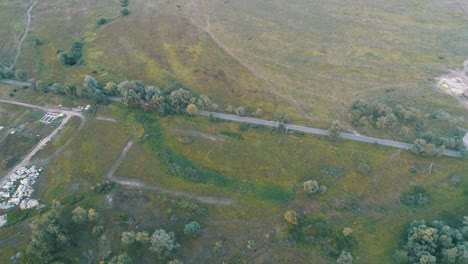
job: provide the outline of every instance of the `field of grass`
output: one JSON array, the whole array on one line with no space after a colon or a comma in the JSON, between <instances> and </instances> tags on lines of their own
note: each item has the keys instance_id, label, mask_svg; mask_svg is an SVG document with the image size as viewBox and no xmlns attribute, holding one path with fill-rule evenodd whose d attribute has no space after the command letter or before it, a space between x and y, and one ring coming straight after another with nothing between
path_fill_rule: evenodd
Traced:
<instances>
[{"instance_id":1,"label":"field of grass","mask_svg":"<svg viewBox=\"0 0 468 264\"><path fill-rule=\"evenodd\" d=\"M327 257L327 246L293 241L291 228L282 217L290 209L312 221L321 221L338 235L344 227L351 227L358 244L352 250L356 263L392 263L391 255L404 241L407 224L415 219L442 220L458 225L466 211L468 162L456 159L419 157L406 151L349 141L332 142L325 137L296 134L281 134L268 128L245 126L229 122L213 122L201 117L177 116L158 117L140 110L130 109L119 103L100 107L96 115L88 114L85 127L62 153L45 165L45 173L39 177L34 196L47 205L57 198L65 205L62 221L69 229L75 244L60 260L66 263L79 263L84 258L97 263L109 249L112 255L127 252L139 263L153 263L156 255L133 246L123 247L120 241L122 232L132 230L153 232L156 227L174 231L181 246L176 255L186 263L240 262L257 263L336 263L336 257ZM163 87L172 79L185 84L197 94L206 94L222 107L244 105L251 109L262 108L268 117L277 112L286 113L295 122L323 128L337 118L346 126L349 107L356 98L419 107L425 114L440 108L460 118L461 125L467 125L466 112L451 97L437 93L432 87L435 77L450 68L459 67L466 58L466 42L468 35L463 15L456 5L438 1L395 1L389 2L362 0L351 2L317 0L275 1L256 0L130 1L130 16L119 17L120 7L118 1L40 1L33 11L31 29L17 67L27 70L28 76L47 81L81 85L86 74L93 75L101 84L139 78L147 84ZM32 211L25 213L8 213L15 225L0 229L0 263L7 262L12 254L25 249L30 233L28 224L43 211ZM0 97L42 105L79 106L90 102L0 84ZM0 22L10 19L11 23L0 23L0 38L15 44L22 19L27 5L26 1L16 2L0 0ZM130 139L135 142L114 176L144 183L146 190L117 186L104 193L93 191L93 187L106 181L106 174ZM100 224L105 226L104 236L90 236L91 224L79 225L71 222L70 213L76 206L96 208L101 215ZM429 206L412 209L402 204L399 196L416 185L421 186L432 196ZM83 66L65 67L57 60L57 50L69 51L74 42L84 40ZM35 157L39 165L73 134L80 121L73 118L62 132ZM15 123L36 115L32 111L0 105L0 123ZM193 239L183 235L183 224L196 219L202 224L202 237ZM301 184L307 180L316 180L329 189L326 194L306 195ZM233 205L204 204L181 197L180 193L200 197L228 198ZM371 130L371 134L390 138L395 136L394 132ZM0 145L0 155L18 144L8 139L10 146ZM370 166L370 172L364 175L357 169L362 162ZM100 16L113 20L98 28L96 21ZM247 249L247 240L255 240L256 250ZM95 116L105 116L116 121L97 120ZM7 50L0 50L0 59L9 56ZM219 250L212 250L219 240L222 245ZM168 190L164 195L157 188ZM44 43L37 46L36 39Z\"/></svg>"},{"instance_id":2,"label":"field of grass","mask_svg":"<svg viewBox=\"0 0 468 264\"><path fill-rule=\"evenodd\" d=\"M462 12L456 5L438 1L405 1L379 2L364 0L350 2L330 1L227 1L200 0L182 9L202 26L206 24L206 14L210 17L212 31L225 45L233 50L239 57L269 80L275 90L298 101L306 113L327 119L346 118L343 112L355 97L366 97L369 90L382 95L386 88L395 88L395 97L413 100L425 96L425 100L417 105L431 104L436 97L444 107L455 110L459 107L451 99L435 93L431 87L435 82L431 80L449 68L461 67L467 55L464 44L468 36Z\"/></svg>"}]
</instances>

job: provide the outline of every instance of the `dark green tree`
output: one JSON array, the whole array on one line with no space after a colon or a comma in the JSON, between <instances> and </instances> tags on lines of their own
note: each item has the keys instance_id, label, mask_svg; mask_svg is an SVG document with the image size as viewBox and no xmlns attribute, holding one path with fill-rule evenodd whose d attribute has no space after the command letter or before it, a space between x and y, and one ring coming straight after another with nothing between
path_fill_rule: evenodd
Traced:
<instances>
[{"instance_id":1,"label":"dark green tree","mask_svg":"<svg viewBox=\"0 0 468 264\"><path fill-rule=\"evenodd\" d=\"M60 204L54 204L51 211L45 214L38 219L34 220L31 225L32 232L31 239L27 249L27 253L32 255L38 262L36 263L48 263L55 259L61 252L69 246L70 242L67 230L60 224L59 219L61 208Z\"/></svg>"},{"instance_id":2,"label":"dark green tree","mask_svg":"<svg viewBox=\"0 0 468 264\"><path fill-rule=\"evenodd\" d=\"M185 225L184 232L184 234L188 236L195 237L199 236L201 231L201 227L199 223L195 221L193 221Z\"/></svg>"},{"instance_id":3,"label":"dark green tree","mask_svg":"<svg viewBox=\"0 0 468 264\"><path fill-rule=\"evenodd\" d=\"M123 16L127 16L131 13L130 12L128 8L123 8L121 11L121 15Z\"/></svg>"}]
</instances>

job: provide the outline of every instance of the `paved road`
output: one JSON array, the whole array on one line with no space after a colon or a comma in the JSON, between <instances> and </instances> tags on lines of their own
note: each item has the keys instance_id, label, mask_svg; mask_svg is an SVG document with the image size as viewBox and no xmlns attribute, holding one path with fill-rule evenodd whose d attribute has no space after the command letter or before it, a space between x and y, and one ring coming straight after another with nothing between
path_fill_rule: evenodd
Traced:
<instances>
[{"instance_id":1,"label":"paved road","mask_svg":"<svg viewBox=\"0 0 468 264\"><path fill-rule=\"evenodd\" d=\"M0 103L3 103L16 105L36 109L38 109L49 112L57 112L62 113L66 116L61 122L61 124L51 133L46 137L41 140L34 148L34 149L27 154L20 163L19 163L12 169L10 171L6 176L0 179L0 185L7 179L7 176L16 171L21 167L26 166L30 162L31 158L49 142L66 124L71 118L72 116L76 116L80 118L81 122L80 126L77 131L59 150L63 149L63 147L67 145L71 140L78 132L84 126L85 118L81 113L55 108L45 107L9 100L0 99ZM57 150L53 155L57 154L58 152Z\"/></svg>"},{"instance_id":2,"label":"paved road","mask_svg":"<svg viewBox=\"0 0 468 264\"><path fill-rule=\"evenodd\" d=\"M413 144L402 142L358 135L347 133L340 133L339 137L345 139L362 142L387 146L408 150L412 148ZM278 127L278 122L259 119L239 116L228 114L199 110L197 114L203 116L208 116L212 115L218 118L238 122L262 125L270 127ZM314 128L291 124L284 124L285 128L292 130L313 134L326 136L329 135L328 130ZM16 85L29 85L29 83L8 79L0 79L0 82ZM450 150L444 150L443 155L451 157L461 157L461 152ZM122 97L110 96L107 100L117 102L122 102Z\"/></svg>"},{"instance_id":3,"label":"paved road","mask_svg":"<svg viewBox=\"0 0 468 264\"><path fill-rule=\"evenodd\" d=\"M4 79L0 78L0 83L11 85L24 86L29 86L30 84L29 82L17 81L18 80L8 79Z\"/></svg>"},{"instance_id":4,"label":"paved road","mask_svg":"<svg viewBox=\"0 0 468 264\"><path fill-rule=\"evenodd\" d=\"M351 134L349 133L340 133L339 137L345 139L374 144L393 147L407 150L412 148L413 144L377 138ZM220 113L200 110L197 115L206 116L211 116L218 118L238 122L262 125L270 127L277 127L278 123L273 121L269 121L260 119L252 118ZM291 124L284 124L285 128L292 130L299 131L312 134L328 136L330 132L326 130ZM443 155L453 157L461 157L460 152L449 150L445 150Z\"/></svg>"}]
</instances>

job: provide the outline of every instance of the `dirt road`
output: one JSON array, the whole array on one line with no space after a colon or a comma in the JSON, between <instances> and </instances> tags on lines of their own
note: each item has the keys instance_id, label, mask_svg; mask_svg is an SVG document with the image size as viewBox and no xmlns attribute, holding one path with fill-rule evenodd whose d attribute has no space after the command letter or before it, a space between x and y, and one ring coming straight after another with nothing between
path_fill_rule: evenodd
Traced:
<instances>
[{"instance_id":1,"label":"dirt road","mask_svg":"<svg viewBox=\"0 0 468 264\"><path fill-rule=\"evenodd\" d=\"M51 133L46 137L41 140L34 148L34 149L25 156L20 163L19 163L12 169L10 171L7 175L11 174L17 170L21 167L28 165L32 157L40 150L60 131L61 131L66 124L71 118L71 117L76 116L80 118L81 122L80 126L75 133L59 150L60 150L69 143L84 125L85 121L85 117L81 113L55 108L44 107L15 101L9 100L0 99L0 103L3 103L16 105L36 109L38 109L49 112L56 112L63 113L65 117L61 122L59 126ZM2 184L7 178L5 175L0 181ZM59 151L55 151L54 155L58 154Z\"/></svg>"},{"instance_id":2,"label":"dirt road","mask_svg":"<svg viewBox=\"0 0 468 264\"><path fill-rule=\"evenodd\" d=\"M203 203L210 204L226 206L230 206L234 205L234 201L230 199L208 196L204 196L192 193L181 191L177 191L164 188L157 186L150 185L136 180L122 178L118 178L114 176L115 173L120 166L124 160L127 154L133 145L133 141L129 141L120 153L118 157L114 162L106 175L108 179L128 188L133 188L145 190L175 196L187 198Z\"/></svg>"},{"instance_id":3,"label":"dirt road","mask_svg":"<svg viewBox=\"0 0 468 264\"><path fill-rule=\"evenodd\" d=\"M28 9L27 14L27 21L25 29L23 35L18 43L17 48L17 52L15 57L12 63L9 68L9 70L12 70L16 65L18 60L21 53L22 44L26 38L29 32L31 21L31 12L37 2L37 0L34 0Z\"/></svg>"}]
</instances>

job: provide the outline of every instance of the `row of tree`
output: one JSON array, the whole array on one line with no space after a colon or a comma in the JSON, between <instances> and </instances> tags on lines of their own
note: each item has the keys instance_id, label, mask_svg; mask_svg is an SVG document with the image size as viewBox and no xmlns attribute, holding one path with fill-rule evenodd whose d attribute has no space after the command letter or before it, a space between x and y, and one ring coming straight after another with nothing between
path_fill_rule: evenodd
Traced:
<instances>
[{"instance_id":1,"label":"row of tree","mask_svg":"<svg viewBox=\"0 0 468 264\"><path fill-rule=\"evenodd\" d=\"M410 138L417 138L424 139L427 144L433 144L426 146L426 152L420 148L414 152L420 153L431 152L425 155L437 155L439 151L433 147L437 147L442 148L442 145L451 149L461 150L465 149L462 139L467 130L459 125L461 119L457 118L442 110L435 110L429 113L425 114L419 109L414 107L406 107L401 105L397 105L393 108L382 102L370 102L360 99L352 104L350 111L349 118L353 125L361 129L365 129L371 127L388 130L393 129L397 130L403 135ZM414 129L414 136L410 136L410 126ZM434 134L432 131L438 131L439 136ZM434 151L429 150L431 147Z\"/></svg>"}]
</instances>

